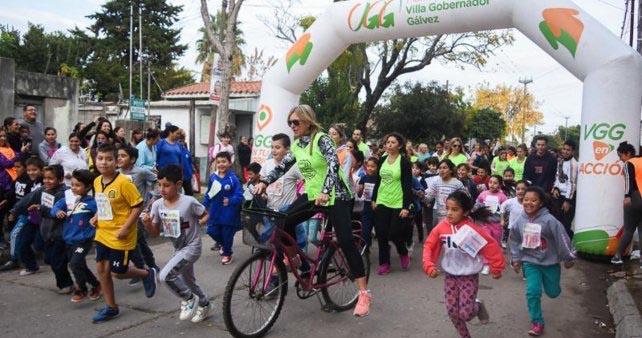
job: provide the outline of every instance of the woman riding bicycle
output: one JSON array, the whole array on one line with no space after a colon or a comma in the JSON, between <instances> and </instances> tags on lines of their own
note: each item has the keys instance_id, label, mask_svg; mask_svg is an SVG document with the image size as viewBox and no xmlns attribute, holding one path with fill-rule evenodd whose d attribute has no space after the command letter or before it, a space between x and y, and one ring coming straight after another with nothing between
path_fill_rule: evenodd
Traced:
<instances>
[{"instance_id":1,"label":"woman riding bicycle","mask_svg":"<svg viewBox=\"0 0 642 338\"><path fill-rule=\"evenodd\" d=\"M351 220L352 201L353 197L340 168L339 161L333 141L322 129L316 119L316 114L309 105L301 105L293 107L288 116L288 124L292 130L296 141L291 148L291 154L287 155L279 165L266 176L261 178L262 182L256 186L255 193L262 193L269 184L276 181L296 162L305 179L306 193L296 200L289 209L300 211L300 207L310 201L314 201L316 205L330 207L329 216L340 246L347 260L353 276L360 290L357 305L354 311L355 316L368 316L371 299L370 292L367 287L367 281L363 261L353 239Z\"/></svg>"}]
</instances>

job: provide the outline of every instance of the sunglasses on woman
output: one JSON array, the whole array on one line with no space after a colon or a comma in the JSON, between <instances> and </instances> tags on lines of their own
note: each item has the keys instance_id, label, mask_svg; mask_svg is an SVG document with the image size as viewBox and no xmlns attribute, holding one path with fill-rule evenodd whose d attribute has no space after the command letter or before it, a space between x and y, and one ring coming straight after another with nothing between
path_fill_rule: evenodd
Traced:
<instances>
[{"instance_id":1,"label":"sunglasses on woman","mask_svg":"<svg viewBox=\"0 0 642 338\"><path fill-rule=\"evenodd\" d=\"M289 127L296 126L300 126L300 123L301 121L297 119L293 120L288 120L287 123Z\"/></svg>"}]
</instances>

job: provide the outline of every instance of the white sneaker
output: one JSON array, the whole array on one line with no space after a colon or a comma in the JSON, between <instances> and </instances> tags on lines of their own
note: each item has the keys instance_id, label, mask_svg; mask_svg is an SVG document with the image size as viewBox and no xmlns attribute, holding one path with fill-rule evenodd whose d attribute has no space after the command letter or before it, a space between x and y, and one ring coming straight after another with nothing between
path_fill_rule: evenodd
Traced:
<instances>
[{"instance_id":1,"label":"white sneaker","mask_svg":"<svg viewBox=\"0 0 642 338\"><path fill-rule=\"evenodd\" d=\"M198 323L201 322L207 318L209 312L212 307L212 303L210 302L205 306L198 306L196 313L192 319L190 320L194 323Z\"/></svg>"},{"instance_id":2,"label":"white sneaker","mask_svg":"<svg viewBox=\"0 0 642 338\"><path fill-rule=\"evenodd\" d=\"M20 277L21 276L28 276L36 273L39 270L34 270L24 269L19 272Z\"/></svg>"},{"instance_id":3,"label":"white sneaker","mask_svg":"<svg viewBox=\"0 0 642 338\"><path fill-rule=\"evenodd\" d=\"M484 265L482 271L481 269L481 274L484 275L489 275L490 271L490 269L489 265Z\"/></svg>"},{"instance_id":4,"label":"white sneaker","mask_svg":"<svg viewBox=\"0 0 642 338\"><path fill-rule=\"evenodd\" d=\"M191 299L190 299L186 301L181 301L181 307L180 305L181 310L179 318L181 321L186 320L191 318L195 315L198 305L199 297L193 294Z\"/></svg>"}]
</instances>

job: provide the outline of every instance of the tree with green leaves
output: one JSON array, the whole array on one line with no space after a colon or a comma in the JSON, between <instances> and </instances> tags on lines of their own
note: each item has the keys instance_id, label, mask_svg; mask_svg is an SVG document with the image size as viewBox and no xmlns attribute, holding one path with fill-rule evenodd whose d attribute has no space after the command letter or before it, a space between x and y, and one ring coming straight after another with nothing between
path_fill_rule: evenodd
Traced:
<instances>
[{"instance_id":1,"label":"tree with green leaves","mask_svg":"<svg viewBox=\"0 0 642 338\"><path fill-rule=\"evenodd\" d=\"M502 114L488 108L483 108L485 109L473 110L472 112L468 127L468 136L483 141L490 140L492 145L497 140L501 139L505 133L506 127L506 122L503 117Z\"/></svg>"},{"instance_id":2,"label":"tree with green leaves","mask_svg":"<svg viewBox=\"0 0 642 338\"><path fill-rule=\"evenodd\" d=\"M180 37L180 29L174 27L182 10L182 6L174 6L163 0L111 0L103 4L100 11L87 17L94 21L89 29L94 36L88 36L83 32L76 30L77 35L92 42L92 51L85 72L86 77L93 80L95 84L95 93L98 98L115 99L121 88L128 90L129 58L130 20L134 20L134 27L133 36L137 38L139 34L138 7L142 7L143 50L136 48L133 52L134 60L145 60L151 63L151 68L159 87L166 89L194 81L191 75L186 69L177 67L176 62L187 50L187 46L179 43ZM141 80L138 76L134 76L133 88L138 88ZM153 88L152 98L160 98L160 92L158 88ZM130 18L130 3L133 3L135 11L134 18ZM143 67L147 71L146 64L138 62L136 67Z\"/></svg>"},{"instance_id":3,"label":"tree with green leaves","mask_svg":"<svg viewBox=\"0 0 642 338\"><path fill-rule=\"evenodd\" d=\"M359 109L356 120L356 126L365 131L366 127L370 125L371 117L375 108L388 89L400 76L421 70L436 62L481 68L486 64L488 58L496 49L512 43L514 39L511 30L502 30L440 35L429 37L416 37L353 45L352 47L360 50L360 54L364 59L358 62L359 67L344 68L344 73L359 77L356 82L349 82L349 76L344 79L353 90L353 103L359 103ZM295 4L295 0L288 0L289 5L278 7L271 23L266 23L279 39L295 42L302 28L306 28L295 16L287 12L288 8L292 8ZM344 0L334 0L339 2Z\"/></svg>"},{"instance_id":4,"label":"tree with green leaves","mask_svg":"<svg viewBox=\"0 0 642 338\"><path fill-rule=\"evenodd\" d=\"M27 31L22 34L17 30L4 26L0 26L0 56L14 59L17 69L27 71L78 78L82 78L82 71L85 60L90 53L87 42L77 38L72 34L66 34L59 31L46 33L43 26L29 23Z\"/></svg>"},{"instance_id":5,"label":"tree with green leaves","mask_svg":"<svg viewBox=\"0 0 642 338\"><path fill-rule=\"evenodd\" d=\"M196 42L197 50L196 64L202 64L201 78L201 82L209 82L210 80L213 66L215 51L214 47L210 42L206 28L202 27L198 30L202 37ZM235 32L235 47L233 56L232 73L235 76L240 76L243 67L245 66L246 58L241 47L246 44L243 38L243 33L237 25ZM216 16L211 16L211 21L214 31L219 32L220 30L219 26L221 22L221 14L219 11Z\"/></svg>"},{"instance_id":6,"label":"tree with green leaves","mask_svg":"<svg viewBox=\"0 0 642 338\"><path fill-rule=\"evenodd\" d=\"M435 82L425 84L408 82L403 85L394 85L391 93L387 98L387 103L377 106L374 111L372 121L371 136L380 137L392 131L402 132L407 138L417 142L423 142L434 143L445 138L449 138L463 135L468 105L463 99L463 93L451 93L444 87Z\"/></svg>"}]
</instances>

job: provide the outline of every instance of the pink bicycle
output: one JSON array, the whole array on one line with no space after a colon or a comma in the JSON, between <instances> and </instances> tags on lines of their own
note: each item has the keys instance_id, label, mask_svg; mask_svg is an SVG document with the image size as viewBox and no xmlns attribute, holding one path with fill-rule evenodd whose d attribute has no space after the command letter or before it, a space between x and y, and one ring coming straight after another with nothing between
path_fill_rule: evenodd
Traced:
<instances>
[{"instance_id":1,"label":"pink bicycle","mask_svg":"<svg viewBox=\"0 0 642 338\"><path fill-rule=\"evenodd\" d=\"M328 227L327 216L321 225L320 241L316 243L318 248L312 258L300 249L295 240L284 228L288 215L283 213L262 209L247 209L242 211L241 216L244 243L253 246L253 254L236 268L228 282L223 297L223 315L226 328L235 338L255 338L264 336L276 321L282 309L288 288L288 278L285 260L287 261L294 279L297 296L303 300L317 295L324 311L344 311L354 307L358 297L358 288L353 281L346 258L339 247L334 234ZM365 243L361 235L361 224L353 221L353 237L363 261L367 278L369 277L370 265ZM310 266L310 270L302 273L296 268L305 260ZM274 225L271 233L265 230L266 225ZM327 208L314 211L327 214ZM261 241L262 234L268 240Z\"/></svg>"}]
</instances>

